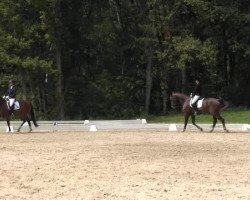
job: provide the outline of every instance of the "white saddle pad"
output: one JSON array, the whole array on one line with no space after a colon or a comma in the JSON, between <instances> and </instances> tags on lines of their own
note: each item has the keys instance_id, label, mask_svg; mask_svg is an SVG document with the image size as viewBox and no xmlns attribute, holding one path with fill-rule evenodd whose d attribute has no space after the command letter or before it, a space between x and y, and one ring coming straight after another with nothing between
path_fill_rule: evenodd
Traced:
<instances>
[{"instance_id":1,"label":"white saddle pad","mask_svg":"<svg viewBox=\"0 0 250 200\"><path fill-rule=\"evenodd\" d=\"M204 98L200 99L202 100L198 100L197 104L197 108L201 108L202 106L202 105ZM190 100L190 107L192 107L191 102Z\"/></svg>"},{"instance_id":2,"label":"white saddle pad","mask_svg":"<svg viewBox=\"0 0 250 200\"><path fill-rule=\"evenodd\" d=\"M16 110L20 109L20 105L18 101L15 101L14 106L14 110Z\"/></svg>"},{"instance_id":3,"label":"white saddle pad","mask_svg":"<svg viewBox=\"0 0 250 200\"><path fill-rule=\"evenodd\" d=\"M16 110L20 109L20 105L18 101L15 101L14 104L14 110ZM9 104L8 102L7 104L9 109L10 109Z\"/></svg>"}]
</instances>

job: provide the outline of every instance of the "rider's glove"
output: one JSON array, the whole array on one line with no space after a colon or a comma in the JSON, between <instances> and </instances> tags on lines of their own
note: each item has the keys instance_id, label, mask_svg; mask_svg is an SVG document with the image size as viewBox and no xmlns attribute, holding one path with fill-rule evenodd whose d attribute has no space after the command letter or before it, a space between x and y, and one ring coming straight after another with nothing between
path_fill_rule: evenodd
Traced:
<instances>
[{"instance_id":1,"label":"rider's glove","mask_svg":"<svg viewBox=\"0 0 250 200\"><path fill-rule=\"evenodd\" d=\"M191 92L190 97L192 97L193 96Z\"/></svg>"}]
</instances>

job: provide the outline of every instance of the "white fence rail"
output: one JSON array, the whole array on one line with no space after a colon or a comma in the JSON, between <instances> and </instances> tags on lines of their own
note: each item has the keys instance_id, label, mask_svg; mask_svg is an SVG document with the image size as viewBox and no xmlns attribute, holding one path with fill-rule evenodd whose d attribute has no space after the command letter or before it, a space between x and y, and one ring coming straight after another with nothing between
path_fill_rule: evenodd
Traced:
<instances>
[{"instance_id":1,"label":"white fence rail","mask_svg":"<svg viewBox=\"0 0 250 200\"><path fill-rule=\"evenodd\" d=\"M90 120L68 121L38 121L39 127L36 129L31 121L32 129L36 132L56 132L65 131L70 132L87 131L110 130L151 130L155 130L159 129L169 131L179 131L183 129L183 124L178 123L165 124L167 123L149 123L144 119L137 119L133 120ZM242 132L250 132L250 124L226 124L227 128L231 131ZM11 121L11 125L15 133L21 123L21 121ZM0 121L0 131L5 133L7 126L6 121ZM213 124L199 124L205 131L209 131ZM186 131L198 131L198 129L189 123L187 127ZM222 124L218 123L213 131L223 131ZM25 132L29 130L28 124L27 123L22 127L21 132Z\"/></svg>"}]
</instances>

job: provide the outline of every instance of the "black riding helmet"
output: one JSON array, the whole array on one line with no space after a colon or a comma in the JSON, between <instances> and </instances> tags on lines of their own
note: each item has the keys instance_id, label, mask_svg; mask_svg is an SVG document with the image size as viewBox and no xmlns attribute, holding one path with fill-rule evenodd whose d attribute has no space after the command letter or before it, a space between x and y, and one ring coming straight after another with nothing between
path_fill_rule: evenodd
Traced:
<instances>
[{"instance_id":1,"label":"black riding helmet","mask_svg":"<svg viewBox=\"0 0 250 200\"><path fill-rule=\"evenodd\" d=\"M200 84L201 83L201 79L198 75L196 78L195 76L195 83L197 80Z\"/></svg>"},{"instance_id":2,"label":"black riding helmet","mask_svg":"<svg viewBox=\"0 0 250 200\"><path fill-rule=\"evenodd\" d=\"M13 80L9 80L9 85L14 85L14 84Z\"/></svg>"}]
</instances>

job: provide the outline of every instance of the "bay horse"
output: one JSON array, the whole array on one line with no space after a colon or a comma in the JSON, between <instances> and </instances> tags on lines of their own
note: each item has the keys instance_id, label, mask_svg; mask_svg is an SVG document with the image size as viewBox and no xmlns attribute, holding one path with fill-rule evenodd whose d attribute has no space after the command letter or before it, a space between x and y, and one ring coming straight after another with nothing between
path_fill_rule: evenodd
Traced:
<instances>
[{"instance_id":1,"label":"bay horse","mask_svg":"<svg viewBox=\"0 0 250 200\"><path fill-rule=\"evenodd\" d=\"M227 133L228 131L225 125L225 119L221 117L220 112L224 111L228 106L228 102L225 101L221 99L211 98L204 98L201 109L200 107L199 109L199 113L205 114L209 114L213 116L213 125L211 130L209 131L211 132L213 131L217 122L217 119L221 121L223 125L223 128ZM186 129L186 128L190 115L192 119L192 124L197 127L200 131L203 131L203 129L195 123L195 113L193 109L190 105L190 102L191 98L185 94L176 92L177 93L172 93L170 96L171 108L175 108L178 103L182 106L182 112L183 110L185 120L184 121L184 127L182 131L183 133Z\"/></svg>"},{"instance_id":2,"label":"bay horse","mask_svg":"<svg viewBox=\"0 0 250 200\"><path fill-rule=\"evenodd\" d=\"M16 115L22 120L22 124L20 126L17 131L19 132L21 128L25 122L28 122L30 130L28 131L31 132L32 130L30 120L30 118L33 122L35 127L38 127L35 116L33 107L31 103L25 100L20 100L22 101L19 101L20 108L18 110L14 110L14 115ZM10 123L11 115L10 111L8 107L7 102L5 99L0 96L0 116L6 120L9 129L9 133L11 131L10 127Z\"/></svg>"}]
</instances>

